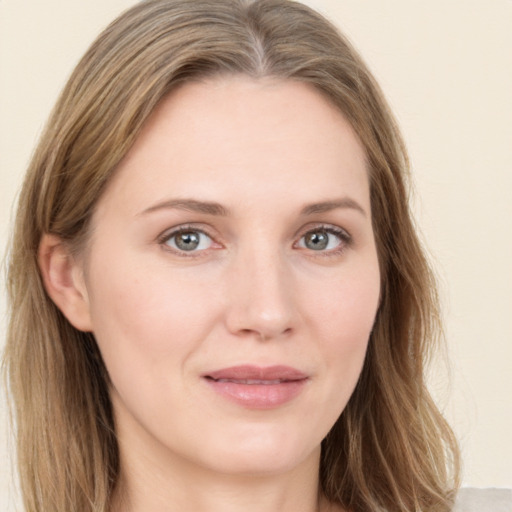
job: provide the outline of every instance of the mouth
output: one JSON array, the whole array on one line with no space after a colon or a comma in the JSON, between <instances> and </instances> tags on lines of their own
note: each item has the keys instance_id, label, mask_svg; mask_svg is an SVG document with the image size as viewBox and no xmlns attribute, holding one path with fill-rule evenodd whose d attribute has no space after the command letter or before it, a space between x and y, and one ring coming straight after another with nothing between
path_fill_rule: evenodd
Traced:
<instances>
[{"instance_id":1,"label":"mouth","mask_svg":"<svg viewBox=\"0 0 512 512\"><path fill-rule=\"evenodd\" d=\"M289 380L279 380L281 379L274 380L270 380L248 379L215 379L208 376L205 378L213 380L216 382L221 383L229 382L246 385L271 385L280 384L286 382L293 382Z\"/></svg>"},{"instance_id":2,"label":"mouth","mask_svg":"<svg viewBox=\"0 0 512 512\"><path fill-rule=\"evenodd\" d=\"M223 369L211 372L203 376L210 388L222 397L238 405L251 409L270 409L279 407L291 401L301 393L309 379L308 375L294 368L287 366L260 367L249 365L242 365Z\"/></svg>"}]
</instances>

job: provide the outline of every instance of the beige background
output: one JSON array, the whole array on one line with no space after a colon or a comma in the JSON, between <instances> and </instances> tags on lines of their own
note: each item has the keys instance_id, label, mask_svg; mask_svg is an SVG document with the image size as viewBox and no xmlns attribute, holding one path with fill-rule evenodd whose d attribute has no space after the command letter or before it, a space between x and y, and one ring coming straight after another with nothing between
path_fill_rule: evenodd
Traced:
<instances>
[{"instance_id":1,"label":"beige background","mask_svg":"<svg viewBox=\"0 0 512 512\"><path fill-rule=\"evenodd\" d=\"M512 0L324 0L307 1L337 23L358 47L379 80L399 120L409 146L417 185L416 212L440 277L446 315L450 368L437 364L433 370L432 384L434 393L455 428L464 453L464 485L512 487L512 229ZM104 25L134 0L0 0L0 247L5 247L12 205L26 165L38 135L57 94L80 55ZM14 510L13 484L7 460L13 451L6 435L5 403L0 404L0 510ZM5 332L5 297L0 295L1 335Z\"/></svg>"}]
</instances>

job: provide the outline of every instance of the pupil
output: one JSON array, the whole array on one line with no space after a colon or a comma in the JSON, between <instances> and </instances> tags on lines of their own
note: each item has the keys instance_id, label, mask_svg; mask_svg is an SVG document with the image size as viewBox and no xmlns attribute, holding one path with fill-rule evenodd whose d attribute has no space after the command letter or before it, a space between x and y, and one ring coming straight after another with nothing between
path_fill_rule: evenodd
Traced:
<instances>
[{"instance_id":1,"label":"pupil","mask_svg":"<svg viewBox=\"0 0 512 512\"><path fill-rule=\"evenodd\" d=\"M192 232L185 232L187 233L182 233L176 236L176 245L181 249L186 251L190 251L196 248L199 244L199 234Z\"/></svg>"},{"instance_id":2,"label":"pupil","mask_svg":"<svg viewBox=\"0 0 512 512\"><path fill-rule=\"evenodd\" d=\"M321 250L326 248L328 244L328 233L321 231L312 233L306 235L306 239L305 243L308 248L314 250Z\"/></svg>"}]
</instances>

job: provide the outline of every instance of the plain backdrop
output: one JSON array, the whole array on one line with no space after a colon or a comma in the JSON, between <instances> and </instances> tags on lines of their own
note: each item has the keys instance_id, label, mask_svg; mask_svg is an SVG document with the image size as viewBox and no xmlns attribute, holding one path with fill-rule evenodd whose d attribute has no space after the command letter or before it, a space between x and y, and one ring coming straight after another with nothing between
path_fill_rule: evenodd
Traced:
<instances>
[{"instance_id":1,"label":"plain backdrop","mask_svg":"<svg viewBox=\"0 0 512 512\"><path fill-rule=\"evenodd\" d=\"M454 427L461 444L464 460L464 485L512 487L512 226L512 0L318 0L305 2L321 11L337 24L361 52L380 83L398 119L410 151L416 186L414 209L440 280L446 323L449 367L438 360L432 369L431 383L434 395ZM120 12L136 2L132 0L0 0L0 244L2 252L7 242L14 201L28 161L46 117L72 68L100 30ZM0 510L15 510L15 486L9 461L13 454L12 442L7 435L6 405L3 399L0 405ZM1 345L5 334L4 275L0 297Z\"/></svg>"}]
</instances>

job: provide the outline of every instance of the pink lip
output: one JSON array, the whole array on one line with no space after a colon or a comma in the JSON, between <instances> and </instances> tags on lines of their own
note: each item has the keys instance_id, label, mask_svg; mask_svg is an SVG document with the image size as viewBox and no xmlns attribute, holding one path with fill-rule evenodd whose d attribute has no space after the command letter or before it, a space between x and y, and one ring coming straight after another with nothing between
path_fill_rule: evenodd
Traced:
<instances>
[{"instance_id":1,"label":"pink lip","mask_svg":"<svg viewBox=\"0 0 512 512\"><path fill-rule=\"evenodd\" d=\"M241 365L214 371L204 375L206 381L214 391L226 398L247 408L260 409L268 409L275 408L290 401L300 393L308 380L308 376L302 372L289 366L281 366L259 367L251 365Z\"/></svg>"}]
</instances>

